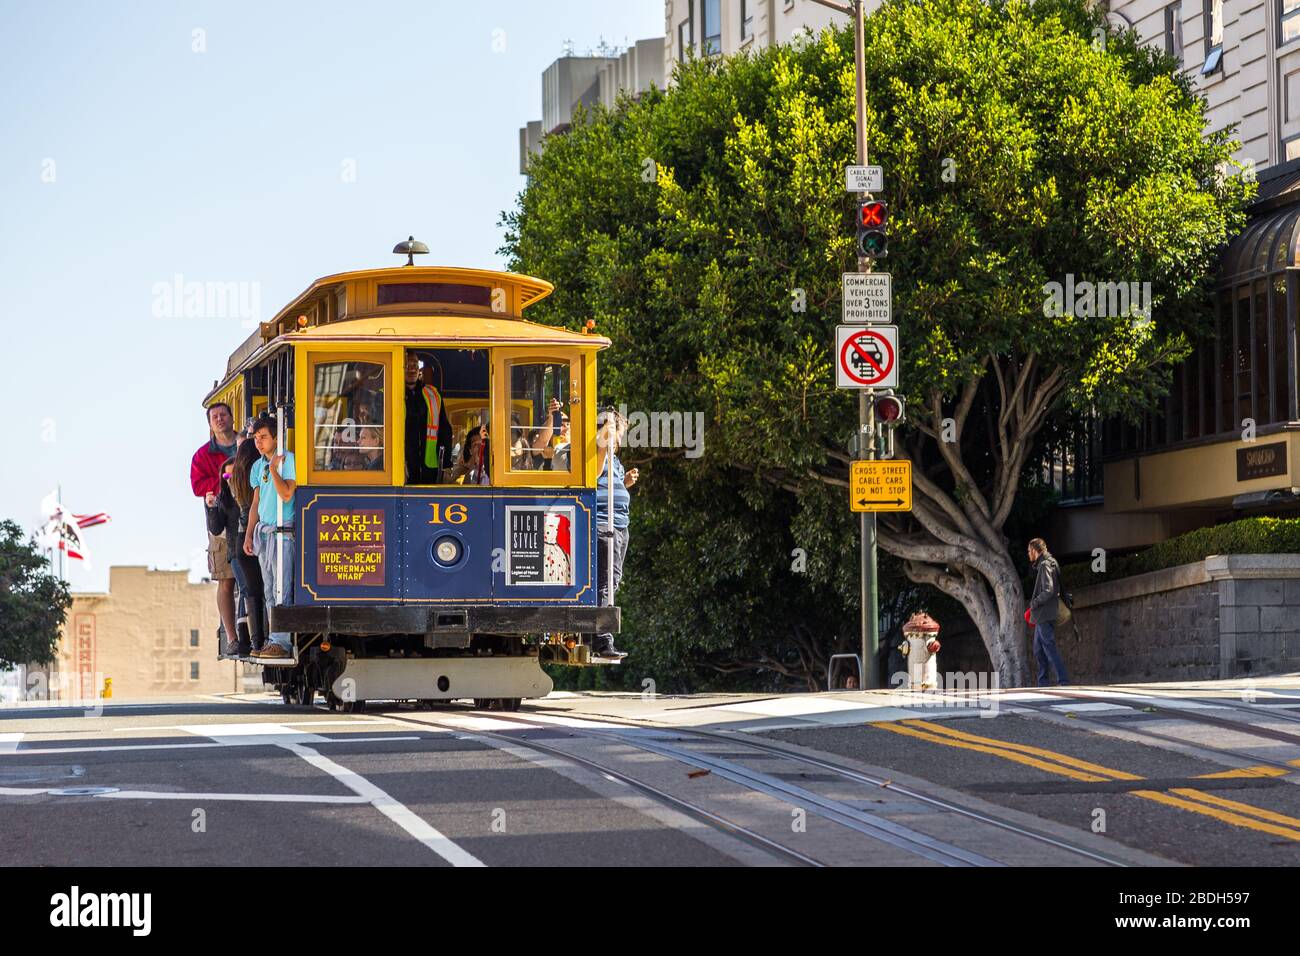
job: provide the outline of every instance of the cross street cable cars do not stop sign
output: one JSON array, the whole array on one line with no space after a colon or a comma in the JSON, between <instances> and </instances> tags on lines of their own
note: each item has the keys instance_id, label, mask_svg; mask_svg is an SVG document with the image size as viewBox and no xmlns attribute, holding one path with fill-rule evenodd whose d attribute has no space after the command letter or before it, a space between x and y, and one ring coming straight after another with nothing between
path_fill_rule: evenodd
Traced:
<instances>
[{"instance_id":1,"label":"cross street cable cars do not stop sign","mask_svg":"<svg viewBox=\"0 0 1300 956\"><path fill-rule=\"evenodd\" d=\"M863 460L850 462L850 511L855 512L909 512L912 507L912 461L900 460Z\"/></svg>"},{"instance_id":2,"label":"cross street cable cars do not stop sign","mask_svg":"<svg viewBox=\"0 0 1300 956\"><path fill-rule=\"evenodd\" d=\"M898 386L898 326L888 325L867 327L839 325L837 329L836 345L837 365L837 388L889 388Z\"/></svg>"}]
</instances>

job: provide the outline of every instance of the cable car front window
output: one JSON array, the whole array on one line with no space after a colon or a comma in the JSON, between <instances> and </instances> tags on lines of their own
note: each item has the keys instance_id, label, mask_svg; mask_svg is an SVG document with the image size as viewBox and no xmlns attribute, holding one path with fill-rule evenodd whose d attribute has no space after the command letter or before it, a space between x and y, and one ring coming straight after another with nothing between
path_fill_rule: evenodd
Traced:
<instances>
[{"instance_id":1,"label":"cable car front window","mask_svg":"<svg viewBox=\"0 0 1300 956\"><path fill-rule=\"evenodd\" d=\"M385 428L384 417L385 365L357 360L315 364L314 372L314 469L319 470L346 471L385 471Z\"/></svg>"},{"instance_id":2,"label":"cable car front window","mask_svg":"<svg viewBox=\"0 0 1300 956\"><path fill-rule=\"evenodd\" d=\"M510 392L509 469L514 472L531 470L569 472L571 468L569 415L570 371L567 362L512 363L510 375Z\"/></svg>"}]
</instances>

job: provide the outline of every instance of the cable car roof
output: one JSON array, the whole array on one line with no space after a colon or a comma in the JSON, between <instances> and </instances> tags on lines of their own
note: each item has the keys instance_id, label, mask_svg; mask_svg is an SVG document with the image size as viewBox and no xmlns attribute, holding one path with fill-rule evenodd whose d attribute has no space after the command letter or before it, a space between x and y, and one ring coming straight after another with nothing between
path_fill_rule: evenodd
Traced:
<instances>
[{"instance_id":1,"label":"cable car roof","mask_svg":"<svg viewBox=\"0 0 1300 956\"><path fill-rule=\"evenodd\" d=\"M376 343L453 347L482 346L565 346L600 350L612 344L606 337L523 320L521 311L550 294L554 286L545 280L511 272L444 266L405 266L341 272L318 279L245 340L229 357L225 376L209 395L209 399L239 373L296 341Z\"/></svg>"}]
</instances>

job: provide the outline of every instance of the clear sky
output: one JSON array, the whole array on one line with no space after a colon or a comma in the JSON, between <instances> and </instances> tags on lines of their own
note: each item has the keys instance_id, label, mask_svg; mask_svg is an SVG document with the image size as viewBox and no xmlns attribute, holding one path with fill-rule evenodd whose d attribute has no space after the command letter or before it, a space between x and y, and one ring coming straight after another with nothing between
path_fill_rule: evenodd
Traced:
<instances>
[{"instance_id":1,"label":"clear sky","mask_svg":"<svg viewBox=\"0 0 1300 956\"><path fill-rule=\"evenodd\" d=\"M65 505L77 512L108 511L114 522L85 532L94 568L71 567L73 589L104 589L110 564L202 565L203 513L188 484L189 458L206 435L201 400L249 330L234 309L226 318L169 316L154 287L175 281L249 284L265 320L319 276L398 263L391 247L411 233L431 247L425 263L499 267L500 218L524 184L518 172L518 128L541 115L541 74L571 39L580 54L603 39L615 44L663 34L663 0L495 0L400 2L89 2L0 2L0 292L3 296L0 391L7 420L0 470L0 515L34 529L41 497L61 483Z\"/></svg>"}]
</instances>

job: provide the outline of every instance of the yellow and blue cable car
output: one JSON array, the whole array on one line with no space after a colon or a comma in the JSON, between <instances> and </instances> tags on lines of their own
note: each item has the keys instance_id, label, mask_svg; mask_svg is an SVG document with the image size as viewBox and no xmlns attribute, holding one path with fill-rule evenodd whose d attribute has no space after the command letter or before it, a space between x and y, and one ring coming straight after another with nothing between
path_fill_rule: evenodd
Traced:
<instances>
[{"instance_id":1,"label":"yellow and blue cable car","mask_svg":"<svg viewBox=\"0 0 1300 956\"><path fill-rule=\"evenodd\" d=\"M297 459L292 530L282 541L294 550L292 582L276 581L284 603L269 608L270 630L292 633L292 657L266 663L262 677L289 701L309 705L317 692L345 710L363 710L366 700L475 700L479 706L510 709L553 688L540 662L590 663L581 634L619 631L619 608L597 605L596 523L597 443L595 403L598 353L611 343L599 335L530 323L522 313L553 290L544 280L508 272L409 265L321 277L248 338L229 358L226 375L205 398L205 406L225 401L240 417L268 413L281 423L283 444ZM421 251L412 241L397 249Z\"/></svg>"}]
</instances>

